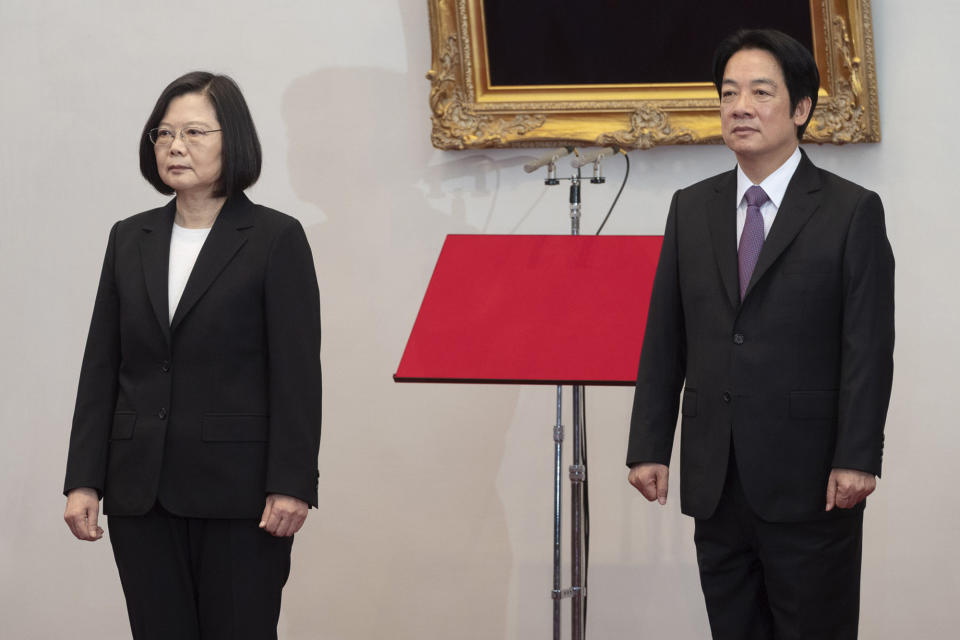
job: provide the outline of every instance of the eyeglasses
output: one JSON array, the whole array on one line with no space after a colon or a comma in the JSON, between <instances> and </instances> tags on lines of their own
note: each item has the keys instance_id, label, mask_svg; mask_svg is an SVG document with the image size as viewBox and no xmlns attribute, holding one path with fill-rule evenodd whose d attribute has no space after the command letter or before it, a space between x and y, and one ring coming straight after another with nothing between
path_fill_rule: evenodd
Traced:
<instances>
[{"instance_id":1,"label":"eyeglasses","mask_svg":"<svg viewBox=\"0 0 960 640\"><path fill-rule=\"evenodd\" d=\"M178 135L179 135L186 145L194 146L202 144L208 134L223 131L219 129L215 130L205 130L196 126L189 126L176 131L169 128L163 127L151 129L147 134L152 144L163 147L171 145Z\"/></svg>"}]
</instances>

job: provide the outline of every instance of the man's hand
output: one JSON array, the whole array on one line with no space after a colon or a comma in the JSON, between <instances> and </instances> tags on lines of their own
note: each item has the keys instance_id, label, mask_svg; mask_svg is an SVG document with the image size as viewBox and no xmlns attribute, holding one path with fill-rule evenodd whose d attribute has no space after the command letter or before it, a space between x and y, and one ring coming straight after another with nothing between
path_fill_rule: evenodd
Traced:
<instances>
[{"instance_id":1,"label":"man's hand","mask_svg":"<svg viewBox=\"0 0 960 640\"><path fill-rule=\"evenodd\" d=\"M876 477L872 474L856 470L834 468L829 476L826 494L826 511L831 511L835 506L842 509L850 509L859 503L876 489Z\"/></svg>"},{"instance_id":2,"label":"man's hand","mask_svg":"<svg viewBox=\"0 0 960 640\"><path fill-rule=\"evenodd\" d=\"M639 463L631 467L627 480L649 501L657 500L661 505L665 505L667 500L669 471L666 465L655 463Z\"/></svg>"},{"instance_id":3,"label":"man's hand","mask_svg":"<svg viewBox=\"0 0 960 640\"><path fill-rule=\"evenodd\" d=\"M98 526L99 499L96 490L92 488L75 488L68 493L64 519L71 531L79 540L92 541L98 540L103 536L104 530Z\"/></svg>"},{"instance_id":4,"label":"man's hand","mask_svg":"<svg viewBox=\"0 0 960 640\"><path fill-rule=\"evenodd\" d=\"M269 494L266 499L266 503L259 527L276 537L286 537L294 535L302 526L306 519L309 507L307 503L297 498L279 494Z\"/></svg>"}]
</instances>

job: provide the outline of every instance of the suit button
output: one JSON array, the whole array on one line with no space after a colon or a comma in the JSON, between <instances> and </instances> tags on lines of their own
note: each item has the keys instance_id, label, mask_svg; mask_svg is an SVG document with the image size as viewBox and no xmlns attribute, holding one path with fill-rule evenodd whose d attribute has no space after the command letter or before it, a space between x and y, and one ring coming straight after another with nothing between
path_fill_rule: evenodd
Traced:
<instances>
[{"instance_id":1,"label":"suit button","mask_svg":"<svg viewBox=\"0 0 960 640\"><path fill-rule=\"evenodd\" d=\"M164 420L167 416L167 410L164 408L162 408L158 411L157 416L162 420Z\"/></svg>"},{"instance_id":2,"label":"suit button","mask_svg":"<svg viewBox=\"0 0 960 640\"><path fill-rule=\"evenodd\" d=\"M723 403L728 404L730 403L732 399L732 395L728 392L723 392L721 398L723 402Z\"/></svg>"},{"instance_id":3,"label":"suit button","mask_svg":"<svg viewBox=\"0 0 960 640\"><path fill-rule=\"evenodd\" d=\"M163 360L160 366L161 371L165 373L170 371L170 362L166 360Z\"/></svg>"},{"instance_id":4,"label":"suit button","mask_svg":"<svg viewBox=\"0 0 960 640\"><path fill-rule=\"evenodd\" d=\"M744 342L744 335L741 333L735 333L733 337L733 340L734 344L738 345L742 345Z\"/></svg>"}]
</instances>

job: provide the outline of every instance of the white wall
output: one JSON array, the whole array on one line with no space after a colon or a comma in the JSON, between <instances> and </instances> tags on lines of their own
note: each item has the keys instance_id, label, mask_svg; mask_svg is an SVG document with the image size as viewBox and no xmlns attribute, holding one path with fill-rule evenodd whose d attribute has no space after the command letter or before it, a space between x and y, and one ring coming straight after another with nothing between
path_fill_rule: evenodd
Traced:
<instances>
[{"instance_id":1,"label":"white wall","mask_svg":"<svg viewBox=\"0 0 960 640\"><path fill-rule=\"evenodd\" d=\"M61 484L77 374L107 233L113 221L164 201L137 174L138 131L163 85L187 70L202 68L233 74L248 98L264 144L264 174L250 197L301 218L313 246L324 308L325 418L320 460L320 511L314 511L296 542L280 630L283 639L535 638L549 635L553 389L488 386L397 385L390 381L445 234L458 232L563 233L568 229L564 189L549 189L519 169L533 153L522 151L438 152L429 145L427 12L424 0L165 2L0 0L0 277L2 368L0 372L0 516L0 616L4 638L124 638L127 619L109 545L75 542L62 522ZM960 517L953 466L958 446L952 381L960 350L954 318L958 312L956 182L956 48L960 9L949 0L873 0L883 142L875 145L807 148L815 162L880 192L887 208L889 233L898 260L896 376L888 426L884 476L867 510L863 573L862 638L951 638L958 622ZM655 634L677 640L709 637L694 562L691 521L680 514L676 494L663 510L647 504L626 485L623 463L631 394L627 388L589 391L593 533L589 632L599 639ZM723 147L679 147L632 153L634 170L608 233L661 233L672 190L734 165ZM606 187L585 186L585 229L595 229L622 176L621 164L610 162Z\"/></svg>"}]
</instances>

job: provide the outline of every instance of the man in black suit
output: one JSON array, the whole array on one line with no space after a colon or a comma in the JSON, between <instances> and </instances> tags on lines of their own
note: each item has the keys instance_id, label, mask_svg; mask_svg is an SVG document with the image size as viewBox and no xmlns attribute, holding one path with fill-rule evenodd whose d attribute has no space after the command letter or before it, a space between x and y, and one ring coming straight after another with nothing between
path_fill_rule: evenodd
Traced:
<instances>
[{"instance_id":1,"label":"man in black suit","mask_svg":"<svg viewBox=\"0 0 960 640\"><path fill-rule=\"evenodd\" d=\"M714 79L720 96L723 139L736 155L737 168L676 192L671 205L651 301L635 395L627 457L629 481L649 500L666 504L669 465L678 408L681 413L681 508L696 520L695 543L713 638L857 638L863 507L880 474L884 425L892 381L894 261L885 230L882 204L876 194L816 167L797 146L817 102L819 75L811 53L791 37L776 31L741 31L722 42L714 57Z\"/></svg>"}]
</instances>

